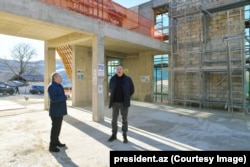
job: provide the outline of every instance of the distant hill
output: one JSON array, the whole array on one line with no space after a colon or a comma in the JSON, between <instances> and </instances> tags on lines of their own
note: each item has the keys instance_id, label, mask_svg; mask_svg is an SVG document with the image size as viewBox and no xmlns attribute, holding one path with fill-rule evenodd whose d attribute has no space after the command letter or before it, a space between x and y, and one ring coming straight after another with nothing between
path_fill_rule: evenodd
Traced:
<instances>
[{"instance_id":1,"label":"distant hill","mask_svg":"<svg viewBox=\"0 0 250 167\"><path fill-rule=\"evenodd\" d=\"M65 86L71 86L71 83L67 76L66 72L65 71L64 66L61 60L56 60L56 70L62 77L63 82L61 83ZM43 74L44 76L44 61L42 60L38 61L35 61L29 62L31 66L32 66L36 67L29 73L36 74ZM0 58L0 79L1 81L1 76L4 77L8 76L13 74L3 62L6 60ZM10 64L14 64L18 63L17 61L13 60L7 60Z\"/></svg>"}]
</instances>

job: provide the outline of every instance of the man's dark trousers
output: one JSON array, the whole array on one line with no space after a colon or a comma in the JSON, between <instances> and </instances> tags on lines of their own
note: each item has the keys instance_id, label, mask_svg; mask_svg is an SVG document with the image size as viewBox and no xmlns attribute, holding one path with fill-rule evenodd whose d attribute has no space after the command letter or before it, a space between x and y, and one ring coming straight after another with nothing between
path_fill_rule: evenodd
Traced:
<instances>
[{"instance_id":1,"label":"man's dark trousers","mask_svg":"<svg viewBox=\"0 0 250 167\"><path fill-rule=\"evenodd\" d=\"M51 117L52 123L51 131L50 140L50 147L56 146L60 141L59 142L59 137L61 129L61 127L63 118L62 116L60 117Z\"/></svg>"},{"instance_id":2,"label":"man's dark trousers","mask_svg":"<svg viewBox=\"0 0 250 167\"><path fill-rule=\"evenodd\" d=\"M119 111L121 112L122 120L122 127L123 135L127 135L126 134L128 130L128 124L127 119L128 111L128 107L124 107L123 103L114 102L112 105L112 133L115 137L116 136L118 127L117 124L118 117L119 115Z\"/></svg>"}]
</instances>

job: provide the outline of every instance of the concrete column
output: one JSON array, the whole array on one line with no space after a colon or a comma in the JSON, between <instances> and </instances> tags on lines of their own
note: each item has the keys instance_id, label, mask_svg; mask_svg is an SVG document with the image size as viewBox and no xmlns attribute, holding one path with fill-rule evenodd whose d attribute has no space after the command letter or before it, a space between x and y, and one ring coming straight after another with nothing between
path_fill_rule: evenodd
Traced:
<instances>
[{"instance_id":1,"label":"concrete column","mask_svg":"<svg viewBox=\"0 0 250 167\"><path fill-rule=\"evenodd\" d=\"M56 71L55 60L56 55L55 57L55 55L56 51L55 53L55 48L48 48L47 44L45 41L45 45L44 47L45 51L44 60L45 65L44 67L45 69L44 74L44 89L45 87L44 96L45 96L44 99L45 100L44 103L44 109L47 110L49 109L49 99L47 89L47 87L51 81L51 74Z\"/></svg>"},{"instance_id":2,"label":"concrete column","mask_svg":"<svg viewBox=\"0 0 250 167\"><path fill-rule=\"evenodd\" d=\"M104 63L104 37L102 36L95 36L93 37L92 50L92 83L93 87L92 94L92 105L93 121L103 121L104 119L104 75L105 77L104 70L105 72Z\"/></svg>"},{"instance_id":3,"label":"concrete column","mask_svg":"<svg viewBox=\"0 0 250 167\"><path fill-rule=\"evenodd\" d=\"M173 105L174 103L173 104L174 100L173 102L174 92L174 69L173 62L174 58L173 60L173 55L171 54L169 54L168 63L169 63L168 66L169 69L168 72L169 70L168 75L168 99L170 103L170 105Z\"/></svg>"},{"instance_id":4,"label":"concrete column","mask_svg":"<svg viewBox=\"0 0 250 167\"><path fill-rule=\"evenodd\" d=\"M86 104L87 105L91 104L92 98L92 87L91 83L92 79L92 75L91 70L92 72L91 56L88 48L80 46L74 46L72 47L73 51L73 56L72 60L73 65L71 66L73 67L72 72L72 105L75 106L82 106Z\"/></svg>"}]
</instances>

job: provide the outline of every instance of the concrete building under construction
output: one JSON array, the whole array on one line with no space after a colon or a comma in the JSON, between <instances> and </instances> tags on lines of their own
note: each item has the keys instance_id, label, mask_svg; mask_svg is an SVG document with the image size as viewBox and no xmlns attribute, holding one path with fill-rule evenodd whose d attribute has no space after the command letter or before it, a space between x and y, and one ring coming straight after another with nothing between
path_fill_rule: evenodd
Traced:
<instances>
[{"instance_id":1,"label":"concrete building under construction","mask_svg":"<svg viewBox=\"0 0 250 167\"><path fill-rule=\"evenodd\" d=\"M153 1L144 4L139 6L139 13L149 18L145 13L149 13L151 8L154 12L155 28L164 34L162 39L171 45L171 53L168 53L168 59L167 64L160 62L161 74L167 65L168 79L167 103L171 104L175 104L187 106L195 106L199 107L227 109L229 111L236 111L248 112L249 102L249 82L250 30L250 1L246 0L170 0L164 5L152 8ZM160 16L165 17L161 15L166 15L167 27L164 27L164 19L156 19ZM161 88L158 95L162 97L166 92ZM155 62L154 69L160 65ZM161 82L161 87L164 87L164 82ZM157 95L157 92L154 92L153 98ZM164 98L161 98L160 102L164 102ZM160 80L164 80L162 77Z\"/></svg>"},{"instance_id":2,"label":"concrete building under construction","mask_svg":"<svg viewBox=\"0 0 250 167\"><path fill-rule=\"evenodd\" d=\"M28 1L22 0L17 2L13 0L6 1L0 0L0 33L31 38L45 41L45 84L50 83L50 75L55 69L55 56L57 51L62 60L68 76L72 83L72 105L92 104L93 120L98 121L103 119L103 107L108 100L108 81L115 72L115 66L122 64L125 68L125 73L132 77L135 85L135 93L132 98L134 100L167 104L222 109L247 113L249 100L250 26L250 0L153 0L128 9L110 0L33 0ZM45 108L48 107L48 99L45 93Z\"/></svg>"},{"instance_id":3,"label":"concrete building under construction","mask_svg":"<svg viewBox=\"0 0 250 167\"><path fill-rule=\"evenodd\" d=\"M157 76L153 76L155 83L148 88L154 87L143 99L139 98L137 99L152 102L159 102L173 104L179 104L187 106L207 107L216 108L227 108L228 110L239 109L243 111L248 111L249 83L249 30L250 16L249 1L221 0L174 0L166 2L159 0L145 3L127 10L134 14L138 14L141 27L136 25L138 29L134 29L133 24L138 22L130 20L129 15L119 9L113 11L121 11L117 13L114 13L112 18L117 21L110 20L115 24L129 29L138 31L157 39L164 41L171 44L171 52L164 55L158 55L161 61L157 63L157 55L154 61L154 71L159 73L164 76L164 69L168 74L168 78L161 77L157 81ZM109 22L111 21L102 17L108 16L100 12L99 17ZM64 57L59 46L58 51ZM101 1L108 6L106 1ZM148 31L144 26L148 26ZM144 31L139 30L144 27ZM164 85L164 81L169 83ZM70 9L75 10L72 6ZM154 22L149 23L152 19ZM124 21L125 17L128 20ZM160 67L160 70L155 70ZM145 22L148 18L150 20ZM157 85L160 80L161 83Z\"/></svg>"}]
</instances>

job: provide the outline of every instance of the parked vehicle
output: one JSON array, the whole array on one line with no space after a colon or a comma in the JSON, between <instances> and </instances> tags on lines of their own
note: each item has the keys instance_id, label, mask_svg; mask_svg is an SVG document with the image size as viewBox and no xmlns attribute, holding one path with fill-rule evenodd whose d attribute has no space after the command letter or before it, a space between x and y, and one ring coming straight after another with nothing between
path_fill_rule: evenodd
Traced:
<instances>
[{"instance_id":1,"label":"parked vehicle","mask_svg":"<svg viewBox=\"0 0 250 167\"><path fill-rule=\"evenodd\" d=\"M44 86L36 85L32 85L30 89L30 93L33 94L44 94Z\"/></svg>"},{"instance_id":2,"label":"parked vehicle","mask_svg":"<svg viewBox=\"0 0 250 167\"><path fill-rule=\"evenodd\" d=\"M2 95L10 94L8 95L13 95L15 91L15 89L14 88L9 86L6 84L2 82L0 82L0 93L4 94Z\"/></svg>"}]
</instances>

